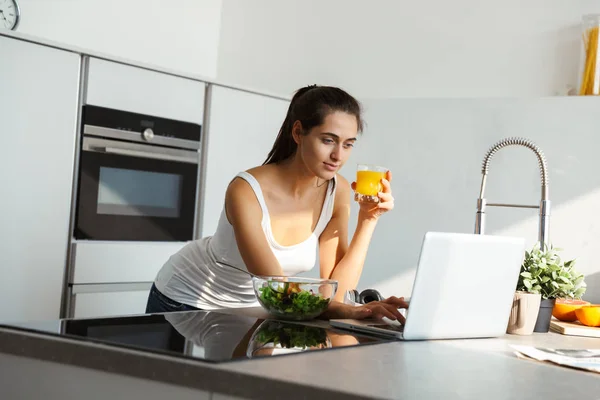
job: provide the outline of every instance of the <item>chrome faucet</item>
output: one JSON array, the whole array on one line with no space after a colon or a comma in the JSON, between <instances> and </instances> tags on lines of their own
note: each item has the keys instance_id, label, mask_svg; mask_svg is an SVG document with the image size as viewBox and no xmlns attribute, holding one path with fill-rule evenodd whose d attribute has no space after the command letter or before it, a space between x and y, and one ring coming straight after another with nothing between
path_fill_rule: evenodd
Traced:
<instances>
[{"instance_id":1,"label":"chrome faucet","mask_svg":"<svg viewBox=\"0 0 600 400\"><path fill-rule=\"evenodd\" d=\"M486 207L501 207L528 208L539 209L539 242L542 249L546 246L549 236L550 201L548 198L548 184L547 165L545 157L541 149L529 140L522 138L506 138L493 145L485 154L482 166L482 179L479 197L477 200L477 208L475 230L475 234L484 234L486 211ZM523 146L533 151L537 155L541 178L541 199L539 205L503 204L501 203L487 203L484 196L486 181L490 160L500 149L512 145Z\"/></svg>"}]
</instances>

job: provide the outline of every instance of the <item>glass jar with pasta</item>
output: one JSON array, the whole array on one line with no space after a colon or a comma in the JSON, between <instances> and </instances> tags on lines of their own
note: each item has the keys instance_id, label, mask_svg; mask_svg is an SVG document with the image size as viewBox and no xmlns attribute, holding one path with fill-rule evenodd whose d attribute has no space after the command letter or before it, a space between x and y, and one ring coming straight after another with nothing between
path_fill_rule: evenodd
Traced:
<instances>
[{"instance_id":1,"label":"glass jar with pasta","mask_svg":"<svg viewBox=\"0 0 600 400\"><path fill-rule=\"evenodd\" d=\"M582 17L583 39L583 50L582 65L579 80L579 95L600 95L600 70L599 47L600 49L599 40L600 14L589 14Z\"/></svg>"}]
</instances>

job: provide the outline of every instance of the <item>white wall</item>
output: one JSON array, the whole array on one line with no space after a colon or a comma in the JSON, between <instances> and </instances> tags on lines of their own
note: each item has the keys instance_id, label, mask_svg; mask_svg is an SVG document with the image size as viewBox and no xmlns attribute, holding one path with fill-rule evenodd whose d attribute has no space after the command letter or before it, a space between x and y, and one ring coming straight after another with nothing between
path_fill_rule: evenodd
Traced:
<instances>
[{"instance_id":1,"label":"white wall","mask_svg":"<svg viewBox=\"0 0 600 400\"><path fill-rule=\"evenodd\" d=\"M73 45L116 56L183 72L201 75L211 78L216 77L218 47L221 18L222 0L173 0L167 1L151 0L19 0L21 11L21 20L18 31L69 45Z\"/></svg>"},{"instance_id":2,"label":"white wall","mask_svg":"<svg viewBox=\"0 0 600 400\"><path fill-rule=\"evenodd\" d=\"M476 200L481 180L480 166L484 154L493 143L507 136L522 136L535 140L548 156L552 210L549 239L564 250L564 258L576 257L578 270L586 274L589 287L586 298L600 303L600 267L595 260L595 245L600 239L600 218L594 214L594 204L600 202L599 162L595 160L594 147L600 144L596 134L600 121L600 100L594 98L550 97L577 85L581 42L581 16L600 11L597 0L506 0L499 2L475 0L443 1L378 0L367 2L356 0L290 0L283 2L275 0L223 0L218 79L288 95L303 85L315 83L339 85L365 101L367 128L343 174L353 181L356 161L387 165L395 174L396 210L381 221L372 242L359 288L376 287L388 295L410 294L423 233L429 230L473 232ZM540 180L535 155L524 148L505 149L493 159L487 190L488 201L537 204L540 196ZM488 233L527 236L530 247L537 239L537 210L488 209Z\"/></svg>"},{"instance_id":3,"label":"white wall","mask_svg":"<svg viewBox=\"0 0 600 400\"><path fill-rule=\"evenodd\" d=\"M600 11L598 0L483 0L372 0L286 0L223 0L218 79L285 94L305 85L314 83L339 85L361 98L414 97L467 97L552 95L564 91L567 84L576 84L581 40L580 22L582 14Z\"/></svg>"},{"instance_id":4,"label":"white wall","mask_svg":"<svg viewBox=\"0 0 600 400\"><path fill-rule=\"evenodd\" d=\"M378 288L386 295L410 295L423 234L427 231L473 232L477 199L481 180L481 162L490 146L505 137L522 136L534 141L544 152L548 161L549 195L553 207L550 222L550 242L565 250L561 253L564 259L577 258L576 268L587 276L588 290L583 299L600 303L600 266L597 255L597 245L600 241L600 215L596 212L600 200L600 160L596 155L599 144L600 99L595 97L553 97L530 99L396 99L365 102L367 128L342 172L347 179L354 181L356 162L374 163L386 166L393 172L392 184L396 208L382 218L373 236L359 288ZM541 190L540 177L536 156L530 150L519 147L507 147L496 154L490 163L486 193L487 202L539 204ZM525 236L530 247L537 241L538 210L488 208L486 232L490 234ZM349 225L353 233L356 223L356 204Z\"/></svg>"}]
</instances>

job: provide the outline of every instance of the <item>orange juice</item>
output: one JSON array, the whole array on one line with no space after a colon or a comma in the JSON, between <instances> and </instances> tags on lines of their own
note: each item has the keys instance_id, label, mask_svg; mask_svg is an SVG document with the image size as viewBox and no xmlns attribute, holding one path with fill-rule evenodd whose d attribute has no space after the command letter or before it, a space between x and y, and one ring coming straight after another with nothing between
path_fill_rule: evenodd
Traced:
<instances>
[{"instance_id":1,"label":"orange juice","mask_svg":"<svg viewBox=\"0 0 600 400\"><path fill-rule=\"evenodd\" d=\"M363 195L370 196L377 196L382 190L381 179L385 178L385 172L374 171L368 170L357 170L356 188L356 192Z\"/></svg>"}]
</instances>

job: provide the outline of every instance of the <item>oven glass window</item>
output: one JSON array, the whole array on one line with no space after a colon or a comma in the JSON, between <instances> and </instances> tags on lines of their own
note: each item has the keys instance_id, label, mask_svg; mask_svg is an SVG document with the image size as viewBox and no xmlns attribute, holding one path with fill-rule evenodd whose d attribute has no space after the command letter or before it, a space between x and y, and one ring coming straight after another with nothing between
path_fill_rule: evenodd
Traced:
<instances>
[{"instance_id":1,"label":"oven glass window","mask_svg":"<svg viewBox=\"0 0 600 400\"><path fill-rule=\"evenodd\" d=\"M100 166L97 207L97 213L106 215L143 216L173 218L179 218L181 213L182 181L182 175L167 173Z\"/></svg>"}]
</instances>

